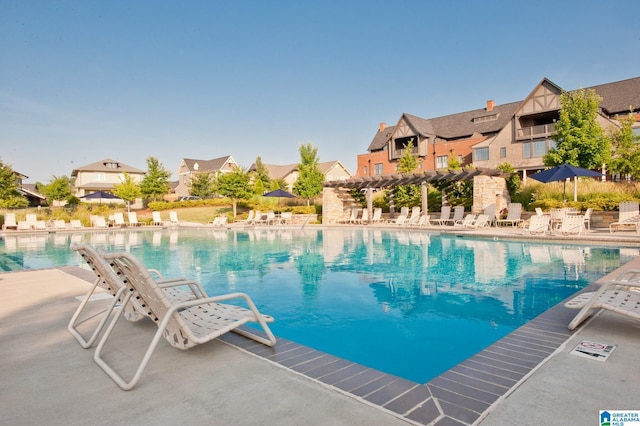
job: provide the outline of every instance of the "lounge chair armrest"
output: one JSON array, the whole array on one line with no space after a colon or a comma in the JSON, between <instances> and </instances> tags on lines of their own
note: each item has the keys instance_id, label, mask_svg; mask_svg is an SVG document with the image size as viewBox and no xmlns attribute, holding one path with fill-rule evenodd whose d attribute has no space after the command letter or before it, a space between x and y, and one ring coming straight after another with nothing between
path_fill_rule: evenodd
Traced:
<instances>
[{"instance_id":1,"label":"lounge chair armrest","mask_svg":"<svg viewBox=\"0 0 640 426\"><path fill-rule=\"evenodd\" d=\"M207 294L199 282L183 278L178 278L174 279L168 279L157 283L160 288L165 288L180 287L184 286L188 287L194 295L200 300L207 297Z\"/></svg>"},{"instance_id":2,"label":"lounge chair armrest","mask_svg":"<svg viewBox=\"0 0 640 426\"><path fill-rule=\"evenodd\" d=\"M163 279L163 275L156 269L154 269L148 268L148 271L153 274L155 274L158 279L161 280Z\"/></svg>"},{"instance_id":3,"label":"lounge chair armrest","mask_svg":"<svg viewBox=\"0 0 640 426\"><path fill-rule=\"evenodd\" d=\"M263 316L259 311L249 296L244 293L237 292L218 296L207 297L198 299L179 302L172 304L167 314L168 317L177 311L191 307L211 303L218 303L235 299L243 299L259 320Z\"/></svg>"}]
</instances>

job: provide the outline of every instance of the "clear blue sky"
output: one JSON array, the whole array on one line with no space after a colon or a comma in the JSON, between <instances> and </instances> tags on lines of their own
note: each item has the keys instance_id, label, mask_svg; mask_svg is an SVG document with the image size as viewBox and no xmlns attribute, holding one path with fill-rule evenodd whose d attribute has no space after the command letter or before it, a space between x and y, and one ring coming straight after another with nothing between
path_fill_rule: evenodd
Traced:
<instances>
[{"instance_id":1,"label":"clear blue sky","mask_svg":"<svg viewBox=\"0 0 640 426\"><path fill-rule=\"evenodd\" d=\"M299 162L299 145L309 142L318 148L320 161L339 160L354 174L357 155L365 152L381 121L394 125L403 112L429 118L483 107L489 98L500 104L521 100L545 77L568 90L640 76L640 21L637 0L623 0L612 3L588 0L576 1L327 1L22 1L0 0L0 159L28 177L27 182L48 182L52 176L70 175L72 169L109 157L146 171L146 157L155 156L175 176L181 158L212 159L231 154L241 166L248 167L259 156L267 164L290 164Z\"/></svg>"}]
</instances>

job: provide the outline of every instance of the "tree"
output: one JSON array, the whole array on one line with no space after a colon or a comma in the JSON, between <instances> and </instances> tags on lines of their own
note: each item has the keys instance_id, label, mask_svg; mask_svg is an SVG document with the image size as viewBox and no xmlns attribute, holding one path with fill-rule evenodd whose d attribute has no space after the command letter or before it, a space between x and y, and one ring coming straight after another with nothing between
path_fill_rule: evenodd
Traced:
<instances>
[{"instance_id":1,"label":"tree","mask_svg":"<svg viewBox=\"0 0 640 426\"><path fill-rule=\"evenodd\" d=\"M556 146L550 149L543 157L544 164L548 166L557 166L565 163L588 169L597 169L610 160L610 143L597 119L598 113L598 106L602 99L593 89L586 90L580 89L572 92L563 92L560 96L560 108L559 118L555 125L555 132L553 136Z\"/></svg>"},{"instance_id":2,"label":"tree","mask_svg":"<svg viewBox=\"0 0 640 426\"><path fill-rule=\"evenodd\" d=\"M148 157L146 161L147 163L147 171L140 184L141 195L148 200L155 201L162 200L164 195L168 193L170 189L169 179L172 174L164 168L157 158L153 157Z\"/></svg>"},{"instance_id":3,"label":"tree","mask_svg":"<svg viewBox=\"0 0 640 426\"><path fill-rule=\"evenodd\" d=\"M298 165L299 176L293 186L293 193L307 200L307 206L310 206L310 199L320 194L322 191L324 176L318 167L317 147L313 147L309 142L300 146L299 150L301 158L301 161Z\"/></svg>"},{"instance_id":4,"label":"tree","mask_svg":"<svg viewBox=\"0 0 640 426\"><path fill-rule=\"evenodd\" d=\"M269 172L262 162L261 157L257 156L255 163L255 170L253 173L253 181L255 192L256 194L261 195L268 189L271 189L271 180L269 174Z\"/></svg>"},{"instance_id":5,"label":"tree","mask_svg":"<svg viewBox=\"0 0 640 426\"><path fill-rule=\"evenodd\" d=\"M122 181L120 184L116 184L114 187L113 193L127 203L127 209L130 210L130 203L137 198L141 196L141 192L140 187L127 172L123 172Z\"/></svg>"},{"instance_id":6,"label":"tree","mask_svg":"<svg viewBox=\"0 0 640 426\"><path fill-rule=\"evenodd\" d=\"M640 136L634 134L632 127L635 122L634 114L631 111L628 116L619 120L621 127L612 132L610 136L614 154L613 155L609 167L611 173L618 173L629 182L631 177L640 178Z\"/></svg>"},{"instance_id":7,"label":"tree","mask_svg":"<svg viewBox=\"0 0 640 426\"><path fill-rule=\"evenodd\" d=\"M250 182L251 176L243 169L239 167L235 167L230 173L219 173L217 177L217 192L224 196L232 199L233 213L234 219L237 214L237 204L238 200L248 200L252 198L254 194L253 188Z\"/></svg>"},{"instance_id":8,"label":"tree","mask_svg":"<svg viewBox=\"0 0 640 426\"><path fill-rule=\"evenodd\" d=\"M215 193L216 189L215 188L216 184L215 175L210 172L200 172L195 174L192 178L190 182L190 195L197 196L203 198L207 198L211 196Z\"/></svg>"},{"instance_id":9,"label":"tree","mask_svg":"<svg viewBox=\"0 0 640 426\"><path fill-rule=\"evenodd\" d=\"M394 205L401 207L412 207L421 203L421 190L420 185L413 184L411 185L400 185L394 189L393 195L394 199ZM413 155L413 139L410 139L407 143L404 148L402 157L398 161L398 171L401 173L410 173L414 172L418 165L418 157Z\"/></svg>"},{"instance_id":10,"label":"tree","mask_svg":"<svg viewBox=\"0 0 640 426\"><path fill-rule=\"evenodd\" d=\"M49 184L40 187L39 190L48 200L53 201L61 201L68 200L72 194L71 189L71 185L69 177L63 176L57 177L52 175L52 177Z\"/></svg>"},{"instance_id":11,"label":"tree","mask_svg":"<svg viewBox=\"0 0 640 426\"><path fill-rule=\"evenodd\" d=\"M417 168L418 164L418 157L413 155L413 148L414 146L412 138L407 143L404 148L402 157L398 161L398 171L401 173L411 173Z\"/></svg>"},{"instance_id":12,"label":"tree","mask_svg":"<svg viewBox=\"0 0 640 426\"><path fill-rule=\"evenodd\" d=\"M18 180L16 174L10 165L3 163L0 159L0 207L7 208L24 207L28 205L28 200L19 193L18 189Z\"/></svg>"}]
</instances>

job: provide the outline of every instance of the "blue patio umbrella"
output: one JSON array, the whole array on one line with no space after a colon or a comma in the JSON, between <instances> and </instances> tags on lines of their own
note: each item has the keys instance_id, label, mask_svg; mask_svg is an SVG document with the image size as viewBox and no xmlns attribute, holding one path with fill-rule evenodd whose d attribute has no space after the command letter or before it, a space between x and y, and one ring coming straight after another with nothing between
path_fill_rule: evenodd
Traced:
<instances>
[{"instance_id":1,"label":"blue patio umbrella","mask_svg":"<svg viewBox=\"0 0 640 426\"><path fill-rule=\"evenodd\" d=\"M566 191L566 179L573 178L574 182L574 201L577 201L577 181L576 177L580 176L589 177L602 177L601 173L581 168L567 164L563 164L563 165L551 168L529 176L531 178L539 181L545 183L557 181L565 181L565 184L563 190L563 200L565 197Z\"/></svg>"},{"instance_id":2,"label":"blue patio umbrella","mask_svg":"<svg viewBox=\"0 0 640 426\"><path fill-rule=\"evenodd\" d=\"M292 198L293 198L297 197L295 195L281 189L278 189L273 191L269 192L263 194L263 196L268 197Z\"/></svg>"},{"instance_id":3,"label":"blue patio umbrella","mask_svg":"<svg viewBox=\"0 0 640 426\"><path fill-rule=\"evenodd\" d=\"M99 200L99 201L101 205L102 200L113 200L117 199L120 200L120 198L113 194L108 192L102 191L97 191L80 197L81 199L92 200Z\"/></svg>"}]
</instances>

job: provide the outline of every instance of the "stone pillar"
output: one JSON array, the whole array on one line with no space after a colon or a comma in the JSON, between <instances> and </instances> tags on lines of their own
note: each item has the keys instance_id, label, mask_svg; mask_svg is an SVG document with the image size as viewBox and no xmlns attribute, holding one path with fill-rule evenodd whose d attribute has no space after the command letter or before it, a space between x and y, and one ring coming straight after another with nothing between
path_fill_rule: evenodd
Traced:
<instances>
[{"instance_id":1,"label":"stone pillar","mask_svg":"<svg viewBox=\"0 0 640 426\"><path fill-rule=\"evenodd\" d=\"M493 205L495 206L495 213L498 214L502 209L507 207L511 200L507 189L506 180L501 177L475 176L473 182L473 206L472 211L477 214L482 213L486 207Z\"/></svg>"}]
</instances>

